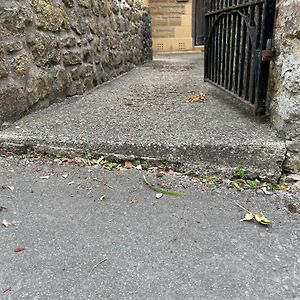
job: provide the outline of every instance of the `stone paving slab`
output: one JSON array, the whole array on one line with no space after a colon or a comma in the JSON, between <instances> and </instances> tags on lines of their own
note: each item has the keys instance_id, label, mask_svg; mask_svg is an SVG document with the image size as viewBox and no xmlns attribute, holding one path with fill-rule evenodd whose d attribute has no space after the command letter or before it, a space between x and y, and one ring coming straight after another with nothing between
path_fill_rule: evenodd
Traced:
<instances>
[{"instance_id":1,"label":"stone paving slab","mask_svg":"<svg viewBox=\"0 0 300 300\"><path fill-rule=\"evenodd\" d=\"M0 132L0 145L3 151L28 148L38 151L79 153L90 152L124 158L141 158L178 164L186 168L191 168L207 172L229 172L241 166L251 172L277 179L280 175L282 163L285 157L285 145L270 128L268 124L264 124L249 113L249 109L226 94L208 84L203 82L203 53L190 53L188 54L169 54L156 56L154 62L137 68L114 80L98 87L85 95L68 99L62 103L55 104L45 109L33 112L12 124L5 130ZM186 97L203 91L207 96L207 101L203 103L188 103Z\"/></svg>"}]
</instances>

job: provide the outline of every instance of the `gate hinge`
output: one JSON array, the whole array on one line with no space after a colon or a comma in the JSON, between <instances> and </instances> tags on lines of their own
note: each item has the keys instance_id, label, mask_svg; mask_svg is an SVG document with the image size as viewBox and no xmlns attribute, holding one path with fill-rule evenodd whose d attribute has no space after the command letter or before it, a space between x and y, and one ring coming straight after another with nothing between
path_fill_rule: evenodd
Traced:
<instances>
[{"instance_id":1,"label":"gate hinge","mask_svg":"<svg viewBox=\"0 0 300 300\"><path fill-rule=\"evenodd\" d=\"M261 54L262 61L271 61L275 59L276 55L277 55L276 50L263 50L262 49Z\"/></svg>"}]
</instances>

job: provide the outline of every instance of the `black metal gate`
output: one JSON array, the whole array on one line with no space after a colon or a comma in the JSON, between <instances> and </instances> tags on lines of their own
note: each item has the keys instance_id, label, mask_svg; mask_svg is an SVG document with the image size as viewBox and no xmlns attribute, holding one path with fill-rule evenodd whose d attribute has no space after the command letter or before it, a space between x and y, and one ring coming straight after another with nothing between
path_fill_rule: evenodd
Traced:
<instances>
[{"instance_id":1,"label":"black metal gate","mask_svg":"<svg viewBox=\"0 0 300 300\"><path fill-rule=\"evenodd\" d=\"M274 22L276 0L211 0L206 3L207 7L206 20L206 37L205 60L205 80L215 85L252 105L255 109L256 114L261 115L266 113L266 104L269 69L269 63L275 54L272 50L272 37Z\"/></svg>"}]
</instances>

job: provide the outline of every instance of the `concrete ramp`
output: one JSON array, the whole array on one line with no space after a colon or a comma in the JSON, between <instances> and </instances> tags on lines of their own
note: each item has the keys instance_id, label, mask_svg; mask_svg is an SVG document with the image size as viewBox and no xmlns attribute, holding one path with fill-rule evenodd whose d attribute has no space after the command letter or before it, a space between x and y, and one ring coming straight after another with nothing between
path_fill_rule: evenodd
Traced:
<instances>
[{"instance_id":1,"label":"concrete ramp","mask_svg":"<svg viewBox=\"0 0 300 300\"><path fill-rule=\"evenodd\" d=\"M62 103L55 104L45 109L33 112L12 124L0 133L0 143L2 151L26 151L27 149L52 153L66 152L75 155L86 153L110 156L123 159L150 159L189 170L197 170L204 173L224 172L229 173L241 167L250 172L275 179L280 176L286 150L284 142L279 139L269 125L254 117L246 106L210 85L203 82L203 55L199 53L188 53L186 54L166 54L156 56L153 62L137 68L114 80L98 87L85 95L68 99ZM200 94L206 93L206 101L191 103L186 100L188 96Z\"/></svg>"}]
</instances>

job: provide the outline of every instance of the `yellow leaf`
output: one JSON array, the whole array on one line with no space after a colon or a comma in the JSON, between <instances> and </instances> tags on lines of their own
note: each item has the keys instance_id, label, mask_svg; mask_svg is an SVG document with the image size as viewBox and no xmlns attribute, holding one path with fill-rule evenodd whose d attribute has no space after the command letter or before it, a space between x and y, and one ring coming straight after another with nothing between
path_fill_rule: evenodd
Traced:
<instances>
[{"instance_id":1,"label":"yellow leaf","mask_svg":"<svg viewBox=\"0 0 300 300\"><path fill-rule=\"evenodd\" d=\"M243 219L239 220L242 221L249 221L253 219L254 217L252 213L246 213Z\"/></svg>"},{"instance_id":2,"label":"yellow leaf","mask_svg":"<svg viewBox=\"0 0 300 300\"><path fill-rule=\"evenodd\" d=\"M255 213L255 217L256 221L264 225L272 224L272 221L266 218L263 213L257 213L256 215Z\"/></svg>"}]
</instances>

